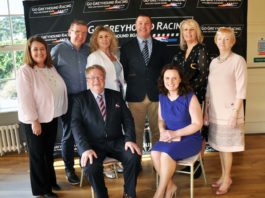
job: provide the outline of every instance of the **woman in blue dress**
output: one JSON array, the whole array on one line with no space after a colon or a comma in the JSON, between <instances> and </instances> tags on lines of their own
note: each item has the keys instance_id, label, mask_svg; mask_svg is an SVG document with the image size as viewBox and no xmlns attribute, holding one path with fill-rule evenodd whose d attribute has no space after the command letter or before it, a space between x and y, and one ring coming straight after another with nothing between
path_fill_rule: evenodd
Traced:
<instances>
[{"instance_id":1,"label":"woman in blue dress","mask_svg":"<svg viewBox=\"0 0 265 198\"><path fill-rule=\"evenodd\" d=\"M177 189L177 188L172 179L174 173L176 168L176 161L192 156L200 152L202 143L202 138L200 132L203 121L201 108L197 98L193 93L191 88L184 79L182 73L177 65L166 65L163 69L159 81L159 89L161 93L159 97L158 123L160 132L160 140L152 147L151 155L154 167L159 175L160 179L159 185L153 198L171 198Z\"/></svg>"}]
</instances>

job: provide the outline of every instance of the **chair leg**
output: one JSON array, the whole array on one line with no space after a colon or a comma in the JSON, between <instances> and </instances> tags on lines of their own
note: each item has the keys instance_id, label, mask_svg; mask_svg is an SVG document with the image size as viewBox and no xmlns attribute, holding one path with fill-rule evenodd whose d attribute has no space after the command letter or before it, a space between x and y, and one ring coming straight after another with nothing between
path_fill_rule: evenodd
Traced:
<instances>
[{"instance_id":1,"label":"chair leg","mask_svg":"<svg viewBox=\"0 0 265 198\"><path fill-rule=\"evenodd\" d=\"M115 178L117 179L118 177L117 170L116 163L113 163L112 166L113 166L113 170L115 174Z\"/></svg>"},{"instance_id":2,"label":"chair leg","mask_svg":"<svg viewBox=\"0 0 265 198\"><path fill-rule=\"evenodd\" d=\"M199 158L199 159L202 171L204 179L205 185L207 185L207 181L206 174L204 167L204 166L201 155L200 153Z\"/></svg>"},{"instance_id":3,"label":"chair leg","mask_svg":"<svg viewBox=\"0 0 265 198\"><path fill-rule=\"evenodd\" d=\"M191 167L190 165L190 197L193 198L194 196L194 163Z\"/></svg>"},{"instance_id":4,"label":"chair leg","mask_svg":"<svg viewBox=\"0 0 265 198\"><path fill-rule=\"evenodd\" d=\"M92 186L91 187L91 197L94 198L95 198L95 194Z\"/></svg>"},{"instance_id":5,"label":"chair leg","mask_svg":"<svg viewBox=\"0 0 265 198\"><path fill-rule=\"evenodd\" d=\"M80 187L84 186L83 185L84 177L84 171L82 167L81 170L81 174L80 183Z\"/></svg>"}]
</instances>

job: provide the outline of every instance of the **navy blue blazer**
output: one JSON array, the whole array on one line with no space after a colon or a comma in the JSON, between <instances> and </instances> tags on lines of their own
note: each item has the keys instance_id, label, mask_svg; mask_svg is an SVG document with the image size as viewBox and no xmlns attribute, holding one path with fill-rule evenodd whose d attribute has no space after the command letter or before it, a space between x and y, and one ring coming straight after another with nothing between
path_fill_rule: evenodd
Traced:
<instances>
[{"instance_id":1,"label":"navy blue blazer","mask_svg":"<svg viewBox=\"0 0 265 198\"><path fill-rule=\"evenodd\" d=\"M133 38L121 47L121 51L120 60L124 68L124 76L127 83L126 97L126 101L131 102L142 102L147 94L151 101L157 102L159 93L157 85L157 81L161 72L162 68L171 61L171 57L169 54L167 46L163 43L152 38L152 51L148 65L146 66L139 46L137 38Z\"/></svg>"},{"instance_id":2,"label":"navy blue blazer","mask_svg":"<svg viewBox=\"0 0 265 198\"><path fill-rule=\"evenodd\" d=\"M113 140L122 138L125 142L129 141L136 142L134 120L120 93L116 91L108 89L105 89L106 113L107 114L106 121L104 121L99 108L96 100L90 90L87 90L78 94L74 96L73 103L71 121L71 126L73 135L80 155L85 151L93 148L93 146L104 144L108 141L113 141Z\"/></svg>"}]
</instances>

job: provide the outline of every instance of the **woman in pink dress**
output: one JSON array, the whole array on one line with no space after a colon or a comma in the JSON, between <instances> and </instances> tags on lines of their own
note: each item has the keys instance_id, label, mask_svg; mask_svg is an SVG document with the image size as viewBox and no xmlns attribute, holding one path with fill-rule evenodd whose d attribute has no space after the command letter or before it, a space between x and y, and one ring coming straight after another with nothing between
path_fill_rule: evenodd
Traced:
<instances>
[{"instance_id":1,"label":"woman in pink dress","mask_svg":"<svg viewBox=\"0 0 265 198\"><path fill-rule=\"evenodd\" d=\"M221 195L227 193L232 183L231 174L232 162L233 158L232 153L237 152L244 151L244 114L243 101L246 97L247 77L247 67L244 58L237 54L232 52L232 48L236 41L234 30L232 28L224 27L220 27L216 33L215 38L215 42L219 50L220 55L217 58L213 59L210 65L210 74L208 78L208 83L206 95L206 107L204 120L205 124L209 124L209 131L208 142L215 150L219 151L221 161L222 173L219 179L212 184L212 187L216 188L216 194Z\"/></svg>"}]
</instances>

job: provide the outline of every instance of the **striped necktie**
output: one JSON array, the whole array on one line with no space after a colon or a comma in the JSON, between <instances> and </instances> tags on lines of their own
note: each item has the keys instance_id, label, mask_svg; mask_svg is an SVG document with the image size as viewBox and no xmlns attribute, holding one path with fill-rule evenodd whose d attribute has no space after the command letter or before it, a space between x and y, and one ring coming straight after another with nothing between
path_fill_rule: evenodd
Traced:
<instances>
[{"instance_id":1,"label":"striped necktie","mask_svg":"<svg viewBox=\"0 0 265 198\"><path fill-rule=\"evenodd\" d=\"M146 66L148 65L149 61L149 53L148 46L148 42L149 41L145 40L143 41L142 41L144 45L144 47L142 51L142 53Z\"/></svg>"},{"instance_id":2,"label":"striped necktie","mask_svg":"<svg viewBox=\"0 0 265 198\"><path fill-rule=\"evenodd\" d=\"M106 109L103 97L100 93L97 97L99 106L101 113L102 116L105 122L106 119Z\"/></svg>"}]
</instances>

